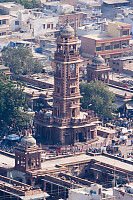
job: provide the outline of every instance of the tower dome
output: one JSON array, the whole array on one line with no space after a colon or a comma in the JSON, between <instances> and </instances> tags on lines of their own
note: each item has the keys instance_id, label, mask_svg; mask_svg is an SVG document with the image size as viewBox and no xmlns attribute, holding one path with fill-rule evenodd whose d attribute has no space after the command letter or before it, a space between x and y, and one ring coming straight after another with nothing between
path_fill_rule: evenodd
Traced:
<instances>
[{"instance_id":1,"label":"tower dome","mask_svg":"<svg viewBox=\"0 0 133 200\"><path fill-rule=\"evenodd\" d=\"M92 63L92 64L96 64L100 65L105 64L105 61L99 54L97 55L94 57L93 56Z\"/></svg>"},{"instance_id":2,"label":"tower dome","mask_svg":"<svg viewBox=\"0 0 133 200\"><path fill-rule=\"evenodd\" d=\"M25 135L21 140L21 144L31 146L36 146L36 141L32 136L28 134L29 135Z\"/></svg>"},{"instance_id":3,"label":"tower dome","mask_svg":"<svg viewBox=\"0 0 133 200\"><path fill-rule=\"evenodd\" d=\"M61 30L61 36L66 37L68 37L74 35L74 29L68 24L64 26Z\"/></svg>"}]
</instances>

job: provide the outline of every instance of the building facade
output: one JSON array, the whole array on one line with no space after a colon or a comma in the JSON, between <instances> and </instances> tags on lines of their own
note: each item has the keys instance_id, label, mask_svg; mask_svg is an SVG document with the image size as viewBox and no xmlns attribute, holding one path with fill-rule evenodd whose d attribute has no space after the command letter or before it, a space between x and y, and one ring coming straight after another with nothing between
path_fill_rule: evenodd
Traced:
<instances>
[{"instance_id":1,"label":"building facade","mask_svg":"<svg viewBox=\"0 0 133 200\"><path fill-rule=\"evenodd\" d=\"M49 111L41 111L35 115L36 136L41 138L45 143L50 144L57 143L65 145L66 144L73 144L77 142L84 142L90 140L97 140L97 128L96 123L97 125L98 120L97 116L95 116L93 111L80 111L80 99L81 97L79 89L79 65L82 61L79 55L77 48L78 41L74 36L74 30L67 24L62 30L60 35L57 40L57 46L53 61L55 70L54 79L53 105L53 110L48 112Z\"/></svg>"},{"instance_id":2,"label":"building facade","mask_svg":"<svg viewBox=\"0 0 133 200\"><path fill-rule=\"evenodd\" d=\"M109 60L111 58L121 57L124 53L130 53L131 50L129 46L129 42L132 37L131 35L130 37L130 31L131 25L120 22L108 22L108 25L107 32L104 32L100 34L95 35L89 35L83 36L81 40L81 44L82 52L83 56L87 56L92 57L98 54L100 54L105 60Z\"/></svg>"},{"instance_id":3,"label":"building facade","mask_svg":"<svg viewBox=\"0 0 133 200\"><path fill-rule=\"evenodd\" d=\"M59 15L59 26L63 26L66 22L67 20L71 26L71 28L72 26L75 32L76 35L77 29L77 28L83 25L84 14L81 12L77 13L73 13L65 15Z\"/></svg>"},{"instance_id":4,"label":"building facade","mask_svg":"<svg viewBox=\"0 0 133 200\"><path fill-rule=\"evenodd\" d=\"M11 33L10 29L9 28L9 19L10 19L9 15L0 15L0 36L10 35Z\"/></svg>"},{"instance_id":5,"label":"building facade","mask_svg":"<svg viewBox=\"0 0 133 200\"><path fill-rule=\"evenodd\" d=\"M133 75L133 56L124 56L126 57L119 58L115 58L110 60L109 64L113 71L116 72L120 73L124 72L131 75L132 73Z\"/></svg>"}]
</instances>

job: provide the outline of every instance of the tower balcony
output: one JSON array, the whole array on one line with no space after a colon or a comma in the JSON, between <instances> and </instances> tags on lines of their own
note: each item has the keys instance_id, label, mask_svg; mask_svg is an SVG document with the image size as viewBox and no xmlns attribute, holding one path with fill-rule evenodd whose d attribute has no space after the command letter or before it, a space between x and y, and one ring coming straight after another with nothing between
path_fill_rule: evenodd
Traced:
<instances>
[{"instance_id":1,"label":"tower balcony","mask_svg":"<svg viewBox=\"0 0 133 200\"><path fill-rule=\"evenodd\" d=\"M55 60L57 60L63 62L78 61L76 60L80 59L79 52L73 52L75 51L67 53L66 54L62 52L58 52L56 51L54 55Z\"/></svg>"},{"instance_id":2,"label":"tower balcony","mask_svg":"<svg viewBox=\"0 0 133 200\"><path fill-rule=\"evenodd\" d=\"M91 122L98 121L98 117L95 115L93 111L88 111L88 115L86 112L86 114L82 114L82 117L80 116L76 118L65 118L55 117L51 115L52 116L47 116L45 112L41 111L42 112L36 112L35 115L35 122L37 119L37 121L43 125L43 124L47 124L49 127L49 125L54 126L54 125L59 126L80 126L88 123L89 125Z\"/></svg>"}]
</instances>

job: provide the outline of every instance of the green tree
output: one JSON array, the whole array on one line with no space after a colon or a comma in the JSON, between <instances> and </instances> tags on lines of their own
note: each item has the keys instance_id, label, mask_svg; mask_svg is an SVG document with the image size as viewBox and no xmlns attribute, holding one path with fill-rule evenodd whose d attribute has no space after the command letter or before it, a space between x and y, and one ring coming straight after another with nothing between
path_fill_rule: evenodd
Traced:
<instances>
[{"instance_id":1,"label":"green tree","mask_svg":"<svg viewBox=\"0 0 133 200\"><path fill-rule=\"evenodd\" d=\"M95 82L91 81L90 83L81 83L80 86L80 90L83 97L81 100L82 106L83 108L87 108L93 110L94 110L95 114L96 112L100 118L110 119L112 118L112 114L116 109L116 105L113 103L115 99L115 95L111 92L109 91L108 86L103 83L99 82Z\"/></svg>"},{"instance_id":2,"label":"green tree","mask_svg":"<svg viewBox=\"0 0 133 200\"><path fill-rule=\"evenodd\" d=\"M43 67L41 63L33 58L33 56L29 48L23 47L24 46L19 46L19 47L14 49L9 47L4 47L2 51L2 57L5 63L5 65L9 67L11 72L15 75L17 76L22 75L37 73L41 72Z\"/></svg>"},{"instance_id":3,"label":"green tree","mask_svg":"<svg viewBox=\"0 0 133 200\"><path fill-rule=\"evenodd\" d=\"M0 0L0 3L5 2L15 2L20 4L24 6L26 9L39 8L41 7L41 1L39 0Z\"/></svg>"},{"instance_id":4,"label":"green tree","mask_svg":"<svg viewBox=\"0 0 133 200\"><path fill-rule=\"evenodd\" d=\"M27 113L22 112L20 108L24 106L25 102L25 96L23 92L23 88L24 89L21 83L17 82L18 83L8 80L8 79L3 81L2 77L0 80L0 124L4 122L5 124L10 126L13 124L17 125L17 126L22 128L23 126L27 126L26 125L29 121L30 120L26 114Z\"/></svg>"}]
</instances>

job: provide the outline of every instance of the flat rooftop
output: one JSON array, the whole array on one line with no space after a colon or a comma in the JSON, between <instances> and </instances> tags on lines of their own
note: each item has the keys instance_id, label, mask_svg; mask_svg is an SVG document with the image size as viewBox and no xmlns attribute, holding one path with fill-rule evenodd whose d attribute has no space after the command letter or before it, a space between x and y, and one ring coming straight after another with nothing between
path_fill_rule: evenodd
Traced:
<instances>
[{"instance_id":1,"label":"flat rooftop","mask_svg":"<svg viewBox=\"0 0 133 200\"><path fill-rule=\"evenodd\" d=\"M0 3L0 7L12 8L13 7L20 5L20 6L22 5L12 2L3 2L5 3Z\"/></svg>"},{"instance_id":2,"label":"flat rooftop","mask_svg":"<svg viewBox=\"0 0 133 200\"><path fill-rule=\"evenodd\" d=\"M128 5L129 1L125 0L103 0L103 3L110 4L108 5L116 4L120 4L127 3Z\"/></svg>"},{"instance_id":3,"label":"flat rooftop","mask_svg":"<svg viewBox=\"0 0 133 200\"><path fill-rule=\"evenodd\" d=\"M82 37L89 38L97 40L109 39L114 38L108 35L107 34L106 32L104 36L104 34L98 34L94 35L96 34L92 35L86 35Z\"/></svg>"},{"instance_id":4,"label":"flat rooftop","mask_svg":"<svg viewBox=\"0 0 133 200\"><path fill-rule=\"evenodd\" d=\"M88 155L82 154L81 155L71 156L73 157L59 158L59 159L44 161L46 162L42 163L42 170L50 170L57 169L56 166L57 165L66 165L71 164L77 162L85 162L89 161L88 162L92 159L93 159L99 162L106 163L106 164L120 168L124 170L127 170L131 172L133 171L132 164L128 164L124 162L122 162L118 160L116 160L112 158L106 157L102 155L100 155L93 157Z\"/></svg>"},{"instance_id":5,"label":"flat rooftop","mask_svg":"<svg viewBox=\"0 0 133 200\"><path fill-rule=\"evenodd\" d=\"M48 76L41 74L35 74L31 75L26 75L22 77L28 78L30 79L25 82L30 82L31 78L33 80L39 81L37 82L41 82L45 84L45 83L50 84L54 86L54 76Z\"/></svg>"},{"instance_id":6,"label":"flat rooftop","mask_svg":"<svg viewBox=\"0 0 133 200\"><path fill-rule=\"evenodd\" d=\"M123 90L119 88L111 87L109 85L109 91L113 92L115 95L124 96L125 96L125 93L128 97L132 97L133 95L133 93L131 92L129 92L125 90Z\"/></svg>"},{"instance_id":7,"label":"flat rooftop","mask_svg":"<svg viewBox=\"0 0 133 200\"><path fill-rule=\"evenodd\" d=\"M0 15L0 20L6 19L10 19L10 16L8 15Z\"/></svg>"},{"instance_id":8,"label":"flat rooftop","mask_svg":"<svg viewBox=\"0 0 133 200\"><path fill-rule=\"evenodd\" d=\"M42 166L42 170L46 170L45 171L57 169L56 165L67 165L72 164L76 162L88 162L93 159L99 162L101 162L109 165L114 166L121 169L131 171L129 172L133 172L133 169L132 164L130 164L111 158L107 157L103 155L94 156L94 157L85 154L81 154L79 155L72 156L70 157L60 158L53 160L47 160L41 164ZM9 168L11 168L15 166L15 159L13 158L7 157L9 156L5 156L1 154L0 155L0 167ZM41 171L40 169L39 171ZM6 164L3 164L4 163Z\"/></svg>"},{"instance_id":9,"label":"flat rooftop","mask_svg":"<svg viewBox=\"0 0 133 200\"><path fill-rule=\"evenodd\" d=\"M14 167L15 165L15 159L7 156L5 155L0 154L0 168L4 168L9 169Z\"/></svg>"},{"instance_id":10,"label":"flat rooftop","mask_svg":"<svg viewBox=\"0 0 133 200\"><path fill-rule=\"evenodd\" d=\"M124 56L126 57L113 58L113 60L120 61L133 60L133 56Z\"/></svg>"}]
</instances>

